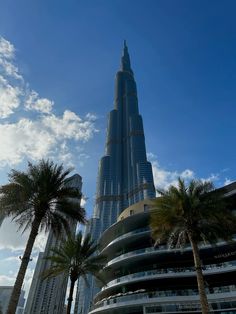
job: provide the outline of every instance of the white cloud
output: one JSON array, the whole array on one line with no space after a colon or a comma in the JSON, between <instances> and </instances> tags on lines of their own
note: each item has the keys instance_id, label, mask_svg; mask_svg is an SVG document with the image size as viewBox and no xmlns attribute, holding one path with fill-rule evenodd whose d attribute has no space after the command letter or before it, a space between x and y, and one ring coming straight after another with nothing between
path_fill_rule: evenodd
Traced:
<instances>
[{"instance_id":1,"label":"white cloud","mask_svg":"<svg viewBox=\"0 0 236 314\"><path fill-rule=\"evenodd\" d=\"M12 273L7 276L8 275L0 275L0 286L12 286L14 285L17 273L13 273L12 271ZM27 268L27 269L24 280L23 286L23 290L26 291L26 297L27 297L30 287L33 276L34 270L30 268Z\"/></svg>"},{"instance_id":2,"label":"white cloud","mask_svg":"<svg viewBox=\"0 0 236 314\"><path fill-rule=\"evenodd\" d=\"M20 263L20 258L17 256L11 256L7 257L1 260L5 262L14 261L18 263Z\"/></svg>"},{"instance_id":3,"label":"white cloud","mask_svg":"<svg viewBox=\"0 0 236 314\"><path fill-rule=\"evenodd\" d=\"M44 117L43 122L44 126L50 129L55 135L57 137L64 139L73 139L82 141L87 142L93 135L93 133L97 131L94 127L94 123L90 119L85 117L84 121L77 115L73 111L66 110L61 118L52 114Z\"/></svg>"},{"instance_id":4,"label":"white cloud","mask_svg":"<svg viewBox=\"0 0 236 314\"><path fill-rule=\"evenodd\" d=\"M0 57L3 57L7 59L12 59L14 56L15 49L13 45L8 41L2 37L0 35Z\"/></svg>"},{"instance_id":5,"label":"white cloud","mask_svg":"<svg viewBox=\"0 0 236 314\"><path fill-rule=\"evenodd\" d=\"M0 166L11 165L9 166L15 165L21 162L25 157L33 159L38 159L43 157L47 155L50 151L53 146L56 142L55 137L50 134L47 130L43 129L41 121L33 121L26 119L22 119L15 123L10 123L0 124L0 148L1 146L0 155Z\"/></svg>"},{"instance_id":6,"label":"white cloud","mask_svg":"<svg viewBox=\"0 0 236 314\"><path fill-rule=\"evenodd\" d=\"M22 76L19 73L18 67L13 63L13 61L15 57L15 49L13 45L8 41L2 37L0 35L0 68L1 72L4 72L4 74L15 79L19 80L23 80Z\"/></svg>"},{"instance_id":7,"label":"white cloud","mask_svg":"<svg viewBox=\"0 0 236 314\"><path fill-rule=\"evenodd\" d=\"M36 120L31 120L23 118L16 123L10 123L0 124L0 166L10 165L10 166L18 164L25 158L35 160L46 157L55 157L55 152L60 161L65 162L69 165L72 154L70 153L65 140L73 140L85 142L89 140L96 131L93 122L81 118L71 111L66 111L61 118L54 115L40 117Z\"/></svg>"},{"instance_id":8,"label":"white cloud","mask_svg":"<svg viewBox=\"0 0 236 314\"><path fill-rule=\"evenodd\" d=\"M35 110L40 112L49 114L51 111L54 104L54 102L49 100L46 98L40 98L37 92L33 91L31 91L27 98L25 102L25 108L29 110Z\"/></svg>"},{"instance_id":9,"label":"white cloud","mask_svg":"<svg viewBox=\"0 0 236 314\"><path fill-rule=\"evenodd\" d=\"M19 84L17 85L12 84L9 80L22 80L22 76L19 74L18 69L13 63L14 55L15 50L13 45L7 40L0 36L0 95L0 118L5 118L12 114L16 108L20 107L20 97L22 94L21 88Z\"/></svg>"},{"instance_id":10,"label":"white cloud","mask_svg":"<svg viewBox=\"0 0 236 314\"><path fill-rule=\"evenodd\" d=\"M190 169L186 169L182 171L170 171L165 169L161 167L158 161L156 156L152 153L147 153L148 157L152 164L153 175L154 179L154 184L157 189L166 189L171 185L177 186L178 182L178 178L180 177L186 181L188 182L189 181L193 179L197 179L194 171ZM201 178L200 180L204 182L209 181L219 184L221 182L220 179L220 174L216 173L214 173L209 175L209 176L205 178ZM231 181L225 181L225 185L226 184Z\"/></svg>"},{"instance_id":11,"label":"white cloud","mask_svg":"<svg viewBox=\"0 0 236 314\"><path fill-rule=\"evenodd\" d=\"M82 196L81 201L81 207L84 207L86 205L87 201L87 197L86 196Z\"/></svg>"},{"instance_id":12,"label":"white cloud","mask_svg":"<svg viewBox=\"0 0 236 314\"><path fill-rule=\"evenodd\" d=\"M217 173L213 173L211 174L206 178L201 178L200 180L204 182L208 182L212 181L210 182L215 182L219 180L220 179L220 175Z\"/></svg>"},{"instance_id":13,"label":"white cloud","mask_svg":"<svg viewBox=\"0 0 236 314\"><path fill-rule=\"evenodd\" d=\"M20 80L23 80L22 76L19 73L19 71L17 67L12 63L8 61L3 58L0 57L0 67L5 74L10 77Z\"/></svg>"},{"instance_id":14,"label":"white cloud","mask_svg":"<svg viewBox=\"0 0 236 314\"><path fill-rule=\"evenodd\" d=\"M69 167L74 167L73 158L73 154L71 153L69 148L65 140L59 145L58 160L64 164L65 164Z\"/></svg>"},{"instance_id":15,"label":"white cloud","mask_svg":"<svg viewBox=\"0 0 236 314\"><path fill-rule=\"evenodd\" d=\"M5 118L12 114L17 107L19 107L20 103L20 98L21 92L19 87L15 87L10 84L9 83L3 76L0 76L0 118Z\"/></svg>"},{"instance_id":16,"label":"white cloud","mask_svg":"<svg viewBox=\"0 0 236 314\"><path fill-rule=\"evenodd\" d=\"M3 223L0 229L0 250L3 249L8 249L12 251L19 251L19 255L23 254L29 235L29 230L22 234L22 232L17 230L18 229L17 225L8 218L6 218ZM44 250L47 238L47 234L44 233L44 232L40 232L42 233L39 233L36 239L34 246L34 252L42 251Z\"/></svg>"},{"instance_id":17,"label":"white cloud","mask_svg":"<svg viewBox=\"0 0 236 314\"><path fill-rule=\"evenodd\" d=\"M0 286L13 286L15 281L15 277L13 276L0 275Z\"/></svg>"},{"instance_id":18,"label":"white cloud","mask_svg":"<svg viewBox=\"0 0 236 314\"><path fill-rule=\"evenodd\" d=\"M225 178L224 185L227 185L233 182L231 179L227 178Z\"/></svg>"},{"instance_id":19,"label":"white cloud","mask_svg":"<svg viewBox=\"0 0 236 314\"><path fill-rule=\"evenodd\" d=\"M36 91L30 89L29 84L24 82L24 80L19 73L18 69L13 63L15 56L15 48L10 42L0 36L0 74L0 113L0 118L5 119L3 123L0 123L0 167L17 165L25 159L37 160L41 158L53 158L70 166L74 164L75 155L78 159L78 154L73 154L70 150L72 142L75 150L77 149L78 142L83 143L91 139L96 131L94 123L96 116L90 113L86 114L84 118L69 110L65 110L61 117L52 112L54 102L46 98L41 97ZM6 119L14 113L17 109L18 114L15 118L13 122ZM34 111L34 116L30 119L26 111ZM78 165L83 166L84 158L80 156ZM20 81L15 79L21 79Z\"/></svg>"},{"instance_id":20,"label":"white cloud","mask_svg":"<svg viewBox=\"0 0 236 314\"><path fill-rule=\"evenodd\" d=\"M194 178L194 173L191 169L186 169L180 172L178 171L170 171L166 170L160 166L155 155L149 152L148 157L151 162L152 162L152 166L154 181L155 187L158 189L166 189L171 185L176 185L178 182L178 178L180 177L186 180L190 180Z\"/></svg>"},{"instance_id":21,"label":"white cloud","mask_svg":"<svg viewBox=\"0 0 236 314\"><path fill-rule=\"evenodd\" d=\"M12 220L8 219L5 219L0 229L0 249L9 249L13 251L18 250L23 250L27 241L28 233L26 233L22 235L21 232L17 232L17 228L15 224L10 221Z\"/></svg>"}]
</instances>

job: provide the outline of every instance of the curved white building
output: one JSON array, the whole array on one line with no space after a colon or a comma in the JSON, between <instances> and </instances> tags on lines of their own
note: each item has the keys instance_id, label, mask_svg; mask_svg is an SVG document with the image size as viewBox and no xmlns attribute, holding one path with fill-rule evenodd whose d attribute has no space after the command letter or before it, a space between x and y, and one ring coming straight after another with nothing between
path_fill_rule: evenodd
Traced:
<instances>
[{"instance_id":1,"label":"curved white building","mask_svg":"<svg viewBox=\"0 0 236 314\"><path fill-rule=\"evenodd\" d=\"M100 239L100 254L106 255L108 259L103 271L106 284L95 297L93 306L89 314L119 314L164 313L201 313L197 287L196 274L194 269L192 252L190 246L183 250L170 250L165 246L153 247L153 242L150 236L148 202L144 200L124 210L119 217L117 222L105 231ZM226 313L231 314L236 313L236 244L229 244L220 241L215 247L208 245L202 245L200 251L204 267L204 277L206 281L208 299L213 313ZM236 182L224 188L225 194L233 199L236 209Z\"/></svg>"}]
</instances>

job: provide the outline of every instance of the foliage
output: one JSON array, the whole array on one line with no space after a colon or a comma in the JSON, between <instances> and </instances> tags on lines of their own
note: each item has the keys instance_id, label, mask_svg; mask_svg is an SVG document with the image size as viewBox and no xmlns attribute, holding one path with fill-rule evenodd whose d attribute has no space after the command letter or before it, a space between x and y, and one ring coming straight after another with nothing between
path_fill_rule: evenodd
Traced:
<instances>
[{"instance_id":1,"label":"foliage","mask_svg":"<svg viewBox=\"0 0 236 314\"><path fill-rule=\"evenodd\" d=\"M22 259L8 307L7 314L14 314L19 300L21 289L30 258L31 253L38 233L43 230L47 231L52 230L55 234L59 234L63 232L69 232L71 220L75 220L85 224L85 211L80 206L79 200L81 196L80 192L75 188L69 186L67 177L70 173L71 169L64 170L63 165L58 165L48 160L41 160L38 164L34 165L29 162L27 172L12 170L9 175L9 183L0 187L0 211L5 217L8 216L17 223L22 232L30 228L30 233Z\"/></svg>"},{"instance_id":2,"label":"foliage","mask_svg":"<svg viewBox=\"0 0 236 314\"><path fill-rule=\"evenodd\" d=\"M207 298L202 270L202 263L200 257L198 243L201 241L214 244L221 239L228 241L231 240L236 230L236 218L226 205L222 190L214 190L213 184L209 182L204 182L192 180L188 186L185 186L185 182L179 178L178 183L178 187L172 186L166 191L159 191L161 197L157 198L153 203L151 214L151 220L150 224L153 237L157 244L163 241L167 243L170 248L183 248L188 241L191 245L193 254L194 264L196 270L198 289L200 298L202 313L208 314L210 309Z\"/></svg>"},{"instance_id":3,"label":"foliage","mask_svg":"<svg viewBox=\"0 0 236 314\"><path fill-rule=\"evenodd\" d=\"M188 186L185 186L185 182L179 178L178 183L178 187L172 186L166 191L158 190L161 196L154 200L152 207L150 223L153 237L157 244L163 241L167 241L169 248L175 247L180 248L184 247L189 240L188 233L190 233L196 242L203 241L206 243L216 243L220 238L228 241L232 239L232 235L235 230L236 222L236 218L230 210L226 206L226 202L223 197L223 191L214 190L214 185L210 182L204 182L192 180Z\"/></svg>"},{"instance_id":4,"label":"foliage","mask_svg":"<svg viewBox=\"0 0 236 314\"><path fill-rule=\"evenodd\" d=\"M9 175L9 179L10 183L0 187L0 208L5 216L10 216L18 225L24 231L31 228L33 220L36 218L41 220L40 231L52 229L56 233L60 233L62 228L69 232L68 217L85 223L85 211L79 205L78 201L72 201L82 197L79 190L66 185L67 177L70 173L71 169L64 170L63 165L57 165L48 160L41 160L38 164L34 165L29 162L27 172L18 171L13 169Z\"/></svg>"},{"instance_id":5,"label":"foliage","mask_svg":"<svg viewBox=\"0 0 236 314\"><path fill-rule=\"evenodd\" d=\"M89 274L91 274L101 281L103 282L103 279L99 273L103 265L104 261L104 257L94 255L98 248L97 244L91 240L91 235L86 235L84 240L81 232L74 236L70 235L66 241L58 248L50 249L53 255L46 258L52 262L52 263L50 268L43 273L43 278L51 278L56 276L60 274L69 275L71 283L70 287L70 291L68 300L67 313L70 313L73 297L74 286L79 277L82 277L88 285L87 276Z\"/></svg>"},{"instance_id":6,"label":"foliage","mask_svg":"<svg viewBox=\"0 0 236 314\"><path fill-rule=\"evenodd\" d=\"M70 276L71 280L77 280L80 276L84 278L87 283L86 275L90 273L100 280L103 281L103 280L99 273L104 262L104 257L96 256L95 254L98 248L97 244L92 240L90 235L88 235L83 239L81 231L74 237L70 235L68 239L58 248L51 249L52 255L46 258L52 262L52 266L43 274L43 278L54 277L58 275L63 273Z\"/></svg>"}]
</instances>

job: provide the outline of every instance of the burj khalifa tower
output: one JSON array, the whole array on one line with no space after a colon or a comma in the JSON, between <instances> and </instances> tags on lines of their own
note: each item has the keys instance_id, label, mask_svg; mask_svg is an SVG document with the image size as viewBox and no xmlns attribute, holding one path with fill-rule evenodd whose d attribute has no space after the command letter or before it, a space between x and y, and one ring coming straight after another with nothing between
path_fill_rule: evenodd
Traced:
<instances>
[{"instance_id":1,"label":"burj khalifa tower","mask_svg":"<svg viewBox=\"0 0 236 314\"><path fill-rule=\"evenodd\" d=\"M101 234L116 221L120 213L126 208L144 199L155 198L155 190L151 163L147 161L144 132L142 118L139 113L137 91L136 84L131 66L130 59L126 42L124 42L123 54L121 60L121 66L116 75L115 84L114 109L109 112L108 121L105 154L100 160L99 165L97 183L96 201L93 216L85 232L91 233L94 239L98 240ZM94 294L95 284L90 277L90 287L87 289L82 280L80 281L76 300L75 313L80 313L87 314L90 303Z\"/></svg>"}]
</instances>

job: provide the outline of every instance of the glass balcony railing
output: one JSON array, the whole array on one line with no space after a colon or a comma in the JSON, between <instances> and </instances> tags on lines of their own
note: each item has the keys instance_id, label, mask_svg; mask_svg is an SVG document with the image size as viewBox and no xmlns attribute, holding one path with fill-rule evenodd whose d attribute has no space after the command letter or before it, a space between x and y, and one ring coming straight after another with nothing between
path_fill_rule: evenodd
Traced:
<instances>
[{"instance_id":1,"label":"glass balcony railing","mask_svg":"<svg viewBox=\"0 0 236 314\"><path fill-rule=\"evenodd\" d=\"M137 278L144 278L157 275L162 275L169 274L173 275L176 274L180 274L184 275L186 274L195 273L195 268L193 267L188 267L182 268L178 267L180 268L168 268L158 269L146 271L138 272L120 277L111 281L107 283L105 287L102 288L102 291L106 289L119 283L120 283L136 279ZM223 262L225 263L212 264L203 266L203 273L206 273L210 271L224 270L232 269L233 266L236 271L236 259L235 261Z\"/></svg>"},{"instance_id":2,"label":"glass balcony railing","mask_svg":"<svg viewBox=\"0 0 236 314\"><path fill-rule=\"evenodd\" d=\"M175 290L155 291L151 292L147 292L143 289L134 291L130 291L126 293L121 293L114 295L110 296L107 298L103 299L95 304L92 308L92 310L113 304L115 304L143 299L143 303L149 299L164 297L171 297L190 296L194 296L198 295L198 290L196 289ZM208 298L212 300L209 296L215 294L226 293L230 293L231 300L236 302L236 292L236 285L230 285L228 286L216 287L211 289L210 292L207 288L207 292ZM185 301L184 304L188 304ZM200 306L198 303L199 308L200 310ZM234 298L235 300L231 299Z\"/></svg>"},{"instance_id":3,"label":"glass balcony railing","mask_svg":"<svg viewBox=\"0 0 236 314\"><path fill-rule=\"evenodd\" d=\"M108 266L120 260L130 257L145 253L152 252L164 252L172 250L173 251L184 251L191 250L191 248L190 243L183 248L184 249L180 248L171 249L166 245L160 245L154 248L155 247L150 247L134 250L120 255L109 261L105 266ZM200 243L199 246L200 249L207 248L211 248L212 246L213 245L209 244ZM219 245L224 245L228 243L222 241L217 243ZM228 255L226 254L221 254L222 256L225 255L229 256L229 252ZM233 239L236 240L236 236L234 236ZM235 252L232 253L235 255Z\"/></svg>"},{"instance_id":4,"label":"glass balcony railing","mask_svg":"<svg viewBox=\"0 0 236 314\"><path fill-rule=\"evenodd\" d=\"M150 252L159 251L164 251L168 250L167 246L163 245L155 248L153 247L141 248L143 249L134 250L130 252L122 254L115 258L109 261L106 265L107 266L108 266L116 262L125 258L141 254Z\"/></svg>"}]
</instances>

